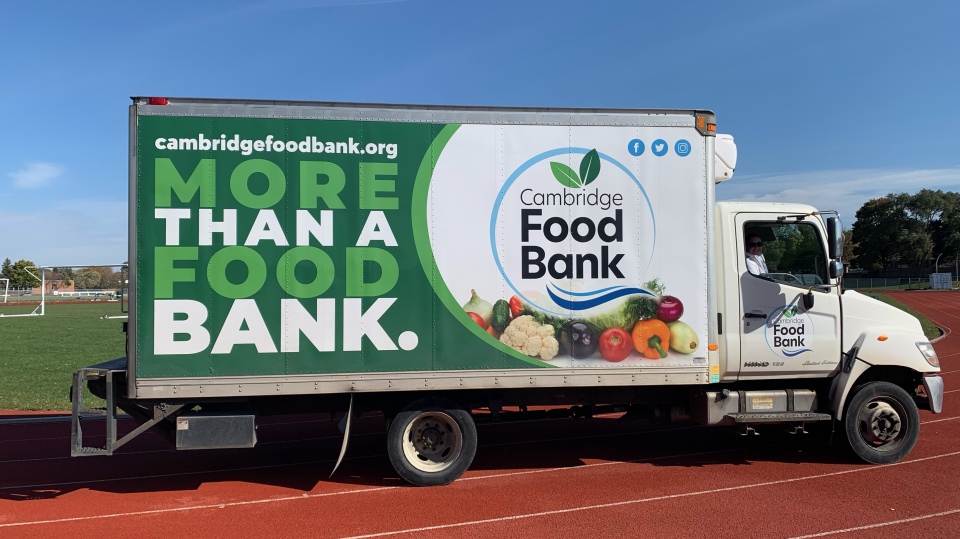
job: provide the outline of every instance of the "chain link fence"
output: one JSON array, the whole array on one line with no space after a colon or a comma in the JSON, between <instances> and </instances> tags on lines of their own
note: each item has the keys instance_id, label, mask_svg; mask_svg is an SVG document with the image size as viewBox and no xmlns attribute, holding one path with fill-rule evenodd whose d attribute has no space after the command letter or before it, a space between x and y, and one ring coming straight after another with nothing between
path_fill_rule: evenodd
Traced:
<instances>
[{"instance_id":1,"label":"chain link fence","mask_svg":"<svg viewBox=\"0 0 960 539\"><path fill-rule=\"evenodd\" d=\"M844 288L848 289L867 290L922 290L931 288L929 277L895 278L863 278L845 277L842 282ZM954 280L951 289L960 289L960 282Z\"/></svg>"}]
</instances>

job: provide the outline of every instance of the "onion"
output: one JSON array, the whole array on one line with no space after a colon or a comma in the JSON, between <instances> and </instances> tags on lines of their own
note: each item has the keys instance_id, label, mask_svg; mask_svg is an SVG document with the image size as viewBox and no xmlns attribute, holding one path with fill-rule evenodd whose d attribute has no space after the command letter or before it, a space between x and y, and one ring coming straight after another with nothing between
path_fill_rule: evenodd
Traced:
<instances>
[{"instance_id":1,"label":"onion","mask_svg":"<svg viewBox=\"0 0 960 539\"><path fill-rule=\"evenodd\" d=\"M683 313L683 306L680 300L676 297L668 295L661 297L659 305L657 309L657 317L664 322L673 322L679 320Z\"/></svg>"},{"instance_id":2,"label":"onion","mask_svg":"<svg viewBox=\"0 0 960 539\"><path fill-rule=\"evenodd\" d=\"M480 298L477 294L475 290L471 290L471 297L469 301L462 306L465 311L475 313L481 317L482 317L485 327L489 327L491 322L493 307L491 303Z\"/></svg>"}]
</instances>

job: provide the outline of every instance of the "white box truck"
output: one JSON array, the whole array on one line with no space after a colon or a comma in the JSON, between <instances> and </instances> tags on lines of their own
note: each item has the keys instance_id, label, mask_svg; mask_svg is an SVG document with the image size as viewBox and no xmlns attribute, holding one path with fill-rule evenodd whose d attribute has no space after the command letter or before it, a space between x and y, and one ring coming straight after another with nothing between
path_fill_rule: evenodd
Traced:
<instances>
[{"instance_id":1,"label":"white box truck","mask_svg":"<svg viewBox=\"0 0 960 539\"><path fill-rule=\"evenodd\" d=\"M467 470L478 446L473 411L483 408L498 419L506 407L571 409L586 413L617 409L654 417L688 416L708 425L738 426L747 433L761 426L831 422L863 460L874 463L897 462L909 453L919 436L918 408L940 412L942 397L938 358L914 317L841 286L841 224L836 213L797 204L715 202L715 184L731 178L737 158L733 138L717 134L714 114L698 110L484 108L137 97L130 108L130 299L127 356L80 370L74 377L73 455L111 454L147 428L166 430L182 449L254 446L257 417L277 412L331 410L343 414L344 454L353 417L362 412L381 411L388 421L388 454L399 476L416 485L448 484ZM106 445L85 446L81 421L92 413L82 405L83 384L108 402ZM116 410L128 412L141 426L117 439Z\"/></svg>"}]
</instances>

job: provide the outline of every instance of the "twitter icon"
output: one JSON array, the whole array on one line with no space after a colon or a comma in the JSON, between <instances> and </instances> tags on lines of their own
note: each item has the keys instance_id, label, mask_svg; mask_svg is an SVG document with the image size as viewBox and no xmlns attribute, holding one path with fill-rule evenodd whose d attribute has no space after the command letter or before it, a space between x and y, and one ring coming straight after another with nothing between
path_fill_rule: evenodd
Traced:
<instances>
[{"instance_id":1,"label":"twitter icon","mask_svg":"<svg viewBox=\"0 0 960 539\"><path fill-rule=\"evenodd\" d=\"M651 150L653 154L659 157L664 156L667 152L669 148L668 144L662 139L657 139L651 143Z\"/></svg>"}]
</instances>

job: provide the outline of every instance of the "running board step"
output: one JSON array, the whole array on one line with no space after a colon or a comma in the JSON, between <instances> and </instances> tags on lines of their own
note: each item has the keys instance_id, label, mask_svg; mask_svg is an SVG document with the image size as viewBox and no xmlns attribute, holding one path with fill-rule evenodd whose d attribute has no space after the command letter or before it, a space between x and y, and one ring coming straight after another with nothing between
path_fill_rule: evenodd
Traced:
<instances>
[{"instance_id":1,"label":"running board step","mask_svg":"<svg viewBox=\"0 0 960 539\"><path fill-rule=\"evenodd\" d=\"M775 413L745 413L727 414L737 423L770 423L793 422L804 422L827 421L833 419L830 414L811 412L777 412Z\"/></svg>"}]
</instances>

